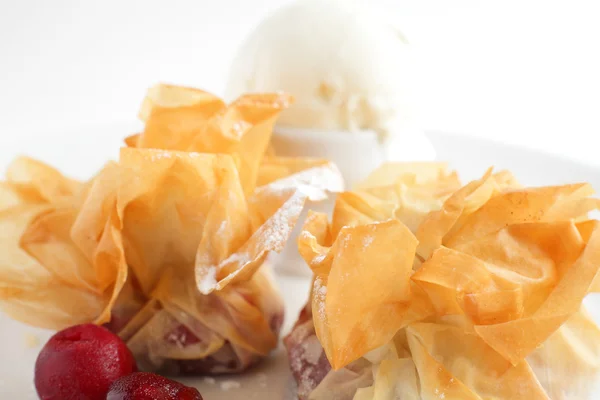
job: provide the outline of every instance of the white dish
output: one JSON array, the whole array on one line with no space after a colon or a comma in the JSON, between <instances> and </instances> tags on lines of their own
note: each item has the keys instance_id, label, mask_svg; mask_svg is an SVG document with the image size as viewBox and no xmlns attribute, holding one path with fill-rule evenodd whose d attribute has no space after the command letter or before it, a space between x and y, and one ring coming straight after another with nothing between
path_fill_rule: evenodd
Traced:
<instances>
[{"instance_id":1,"label":"white dish","mask_svg":"<svg viewBox=\"0 0 600 400\"><path fill-rule=\"evenodd\" d=\"M479 176L490 164L502 168L510 168L523 184L534 185L555 184L580 181L590 182L595 188L600 189L600 169L546 154L493 142L440 133L429 133L439 159L449 161L459 172L464 181ZM188 378L181 380L198 388L206 400L226 399L231 400L289 400L294 398L293 387L284 352L280 348L263 364L243 375L237 376L219 377L214 380L202 378ZM0 329L3 337L0 346L0 399L13 398L23 400L33 400L37 398L32 384L34 364L38 351L51 333L21 325L0 314ZM104 147L98 149L98 145L107 134L105 129L86 129L87 142L80 140L81 148L70 146L76 158L64 158L66 154L62 148L53 153L51 148L44 149L45 160L61 167L66 172L80 173L99 167L93 164L99 157L98 152L91 162L80 156L93 149L102 154ZM287 313L284 328L285 333L291 327L308 295L309 281L305 278L279 276L278 280L286 302ZM591 313L600 323L600 295L592 295L585 299ZM3 149L0 155L0 167L4 168L15 153L9 154L10 149ZM115 128L117 133L127 133L128 127ZM593 398L600 398L599 390ZM107 157L116 153L107 151ZM37 339L38 343L34 345L32 338Z\"/></svg>"}]
</instances>

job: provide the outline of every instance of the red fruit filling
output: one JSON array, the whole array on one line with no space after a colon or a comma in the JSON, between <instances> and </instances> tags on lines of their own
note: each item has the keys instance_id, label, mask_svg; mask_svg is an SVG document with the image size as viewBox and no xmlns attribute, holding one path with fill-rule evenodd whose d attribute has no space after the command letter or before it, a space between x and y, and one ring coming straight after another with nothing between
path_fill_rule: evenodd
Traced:
<instances>
[{"instance_id":1,"label":"red fruit filling","mask_svg":"<svg viewBox=\"0 0 600 400\"><path fill-rule=\"evenodd\" d=\"M105 328L90 324L85 324L68 328L52 336L41 351L36 361L34 382L38 394L41 400L72 400L84 398L90 400L105 400L109 387L116 379L128 375L137 370L136 364L133 356L123 341L117 336Z\"/></svg>"},{"instance_id":2,"label":"red fruit filling","mask_svg":"<svg viewBox=\"0 0 600 400\"><path fill-rule=\"evenodd\" d=\"M312 321L312 314L309 303L301 312L298 320L289 335L284 338L284 342L290 363L290 368L298 386L298 399L305 400L309 398L310 394L319 384L331 370L331 366L327 358L323 348L317 338L314 325Z\"/></svg>"},{"instance_id":3,"label":"red fruit filling","mask_svg":"<svg viewBox=\"0 0 600 400\"><path fill-rule=\"evenodd\" d=\"M186 386L180 383L152 373L138 372L119 379L113 383L105 400L203 400L197 389Z\"/></svg>"}]
</instances>

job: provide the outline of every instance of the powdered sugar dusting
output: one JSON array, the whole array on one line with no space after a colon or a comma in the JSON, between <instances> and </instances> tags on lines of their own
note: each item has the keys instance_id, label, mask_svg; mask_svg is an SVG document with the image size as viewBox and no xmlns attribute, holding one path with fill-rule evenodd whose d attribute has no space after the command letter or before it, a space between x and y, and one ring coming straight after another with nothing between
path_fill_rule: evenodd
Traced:
<instances>
[{"instance_id":1,"label":"powdered sugar dusting","mask_svg":"<svg viewBox=\"0 0 600 400\"><path fill-rule=\"evenodd\" d=\"M179 348L181 349L185 347L186 343L187 336L184 332L172 331L167 335L166 340L174 344Z\"/></svg>"},{"instance_id":2,"label":"powdered sugar dusting","mask_svg":"<svg viewBox=\"0 0 600 400\"><path fill-rule=\"evenodd\" d=\"M248 130L252 125L249 123L245 121L237 121L232 124L231 129L231 130L237 138L241 138Z\"/></svg>"},{"instance_id":3,"label":"powdered sugar dusting","mask_svg":"<svg viewBox=\"0 0 600 400\"><path fill-rule=\"evenodd\" d=\"M327 198L327 192L340 192L344 190L344 182L338 169L334 164L330 163L324 166L310 168L282 179L272 182L264 188L273 192L278 192L282 193L291 189L299 190L312 201L318 201Z\"/></svg>"},{"instance_id":4,"label":"powdered sugar dusting","mask_svg":"<svg viewBox=\"0 0 600 400\"><path fill-rule=\"evenodd\" d=\"M312 335L307 338L302 342L300 346L302 347L303 353L303 359L308 363L313 365L317 365L321 356L323 352L323 349L316 335Z\"/></svg>"},{"instance_id":5,"label":"powdered sugar dusting","mask_svg":"<svg viewBox=\"0 0 600 400\"><path fill-rule=\"evenodd\" d=\"M239 253L234 253L224 260L223 260L219 266L215 265L211 265L206 268L206 272L204 276L198 281L198 287L201 293L206 294L210 294L214 290L218 283L216 279L217 271L221 270L222 267L229 264L236 263L242 266L248 263L252 260L249 254L245 252L237 252ZM234 276L238 273L240 269L238 269L230 274Z\"/></svg>"},{"instance_id":6,"label":"powdered sugar dusting","mask_svg":"<svg viewBox=\"0 0 600 400\"><path fill-rule=\"evenodd\" d=\"M244 252L237 252L239 253L234 253L231 255L221 263L221 265L225 265L233 263L244 264L245 264L251 261L251 259L248 253Z\"/></svg>"},{"instance_id":7,"label":"powdered sugar dusting","mask_svg":"<svg viewBox=\"0 0 600 400\"><path fill-rule=\"evenodd\" d=\"M299 192L296 192L258 229L250 240L254 239L255 243L254 248L250 248L245 251L234 253L224 260L218 265L211 265L206 268L206 272L198 281L198 288L202 294L208 294L212 292L217 285L216 275L224 266L235 263L238 263L238 268L230 274L230 277L234 276L247 264L260 255L261 251L257 251L256 247L265 251L281 251L290 235L295 223L303 208L306 196ZM227 229L227 221L223 221L219 227L218 231Z\"/></svg>"},{"instance_id":8,"label":"powdered sugar dusting","mask_svg":"<svg viewBox=\"0 0 600 400\"><path fill-rule=\"evenodd\" d=\"M223 269L227 264L237 263L238 267L230 276L239 272L245 265L267 251L281 252L290 236L299 216L303 210L305 201L309 198L314 198L313 194L301 189L305 186L315 186L321 191L329 186L323 184L325 177L329 177L329 182L333 184L333 188L341 188L341 179L337 173L333 173L332 167L326 168L320 167L309 169L285 179L278 181L274 184L265 186L260 189L268 193L284 189L291 195L283 204L253 235L245 247L246 251L232 254L218 265L208 265L204 273L198 281L198 288L202 294L210 294L217 286L217 273ZM224 235L229 228L229 220L223 220L215 233L217 236ZM323 260L316 259L318 263Z\"/></svg>"},{"instance_id":9,"label":"powdered sugar dusting","mask_svg":"<svg viewBox=\"0 0 600 400\"><path fill-rule=\"evenodd\" d=\"M173 154L172 152L168 151L155 150L150 153L151 155L151 161L156 161L162 159L167 159L172 158Z\"/></svg>"},{"instance_id":10,"label":"powdered sugar dusting","mask_svg":"<svg viewBox=\"0 0 600 400\"><path fill-rule=\"evenodd\" d=\"M301 212L304 206L305 197L301 192L296 192L291 198L286 201L280 209L276 211L274 215L269 219L265 223L259 232L262 236L264 247L268 250L280 251L289 237L297 219Z\"/></svg>"},{"instance_id":11,"label":"powdered sugar dusting","mask_svg":"<svg viewBox=\"0 0 600 400\"><path fill-rule=\"evenodd\" d=\"M322 286L319 291L319 294L323 296L325 296L327 293L327 287Z\"/></svg>"},{"instance_id":12,"label":"powdered sugar dusting","mask_svg":"<svg viewBox=\"0 0 600 400\"><path fill-rule=\"evenodd\" d=\"M365 247L365 248L371 245L374 239L374 238L372 235L368 235L363 238L362 243L363 247Z\"/></svg>"},{"instance_id":13,"label":"powdered sugar dusting","mask_svg":"<svg viewBox=\"0 0 600 400\"><path fill-rule=\"evenodd\" d=\"M213 385L217 382L216 381L214 378L210 377L206 377L204 378L203 379L203 380L206 384Z\"/></svg>"},{"instance_id":14,"label":"powdered sugar dusting","mask_svg":"<svg viewBox=\"0 0 600 400\"><path fill-rule=\"evenodd\" d=\"M300 238L301 238L305 240L310 240L311 238L315 238L315 236L311 233L308 231L303 230L300 234Z\"/></svg>"},{"instance_id":15,"label":"powdered sugar dusting","mask_svg":"<svg viewBox=\"0 0 600 400\"><path fill-rule=\"evenodd\" d=\"M202 294L206 294L210 293L214 289L217 284L216 278L217 266L209 266L206 271L203 277L198 282L198 288Z\"/></svg>"},{"instance_id":16,"label":"powdered sugar dusting","mask_svg":"<svg viewBox=\"0 0 600 400\"><path fill-rule=\"evenodd\" d=\"M325 320L326 316L325 304L325 300L327 292L327 287L323 286L321 278L317 276L314 281L313 286L313 296L316 302L317 307L316 312L319 319Z\"/></svg>"},{"instance_id":17,"label":"powdered sugar dusting","mask_svg":"<svg viewBox=\"0 0 600 400\"><path fill-rule=\"evenodd\" d=\"M296 389L295 398L307 399L309 395L318 385L324 378L330 369L330 366L324 353L323 348L316 335L314 323L309 311L305 321L295 326L285 341L288 352L291 370L296 377L298 385Z\"/></svg>"},{"instance_id":18,"label":"powdered sugar dusting","mask_svg":"<svg viewBox=\"0 0 600 400\"><path fill-rule=\"evenodd\" d=\"M207 253L201 253L196 255L196 262L203 265L210 264L211 262L211 256Z\"/></svg>"},{"instance_id":19,"label":"powdered sugar dusting","mask_svg":"<svg viewBox=\"0 0 600 400\"><path fill-rule=\"evenodd\" d=\"M226 230L228 229L229 225L227 220L223 220L219 226L219 227L216 232L216 235L219 237L224 237L225 235Z\"/></svg>"},{"instance_id":20,"label":"powdered sugar dusting","mask_svg":"<svg viewBox=\"0 0 600 400\"><path fill-rule=\"evenodd\" d=\"M445 393L444 391L439 389L440 388L435 388L434 393L436 394L437 398L442 399L442 400L446 398Z\"/></svg>"},{"instance_id":21,"label":"powdered sugar dusting","mask_svg":"<svg viewBox=\"0 0 600 400\"><path fill-rule=\"evenodd\" d=\"M327 254L319 254L321 255L317 255L311 260L311 264L314 265L321 263L325 259L326 255Z\"/></svg>"},{"instance_id":22,"label":"powdered sugar dusting","mask_svg":"<svg viewBox=\"0 0 600 400\"><path fill-rule=\"evenodd\" d=\"M241 387L241 386L240 382L233 380L228 380L221 382L220 385L221 390L226 391L232 390L233 389L237 389Z\"/></svg>"},{"instance_id":23,"label":"powdered sugar dusting","mask_svg":"<svg viewBox=\"0 0 600 400\"><path fill-rule=\"evenodd\" d=\"M348 234L346 234L342 236L340 240L341 240L341 245L342 249L346 249L348 247L350 240L350 235Z\"/></svg>"}]
</instances>

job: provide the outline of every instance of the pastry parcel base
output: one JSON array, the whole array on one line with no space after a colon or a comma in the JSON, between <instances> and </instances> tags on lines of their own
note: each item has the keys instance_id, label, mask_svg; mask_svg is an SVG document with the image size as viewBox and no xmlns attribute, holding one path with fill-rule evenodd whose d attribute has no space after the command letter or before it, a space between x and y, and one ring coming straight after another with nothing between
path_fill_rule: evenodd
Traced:
<instances>
[{"instance_id":1,"label":"pastry parcel base","mask_svg":"<svg viewBox=\"0 0 600 400\"><path fill-rule=\"evenodd\" d=\"M86 182L73 181L42 162L20 157L8 169L5 181L0 183L0 308L12 317L34 326L55 329L88 322L105 325L125 339L142 369L178 374L230 373L244 370L275 348L283 319L283 303L264 262L270 251L281 251L307 199L324 198L327 190L339 190L342 184L338 169L324 160L275 157L268 148L275 118L292 100L282 94L246 95L228 106L216 97L196 89L159 85L149 91L139 115L145 123L144 132L128 137L117 161L109 161L97 175Z\"/></svg>"},{"instance_id":2,"label":"pastry parcel base","mask_svg":"<svg viewBox=\"0 0 600 400\"><path fill-rule=\"evenodd\" d=\"M291 334L285 340L301 399L325 400L468 399L587 399L597 382L600 365L600 332L581 304L588 294L598 290L600 259L600 224L586 216L600 205L588 183L536 188L522 188L509 172L487 172L480 179L461 186L455 174L447 171L443 164L384 165L354 191L339 194L332 221L322 214L311 214L298 243L301 254L314 273L311 300Z\"/></svg>"}]
</instances>

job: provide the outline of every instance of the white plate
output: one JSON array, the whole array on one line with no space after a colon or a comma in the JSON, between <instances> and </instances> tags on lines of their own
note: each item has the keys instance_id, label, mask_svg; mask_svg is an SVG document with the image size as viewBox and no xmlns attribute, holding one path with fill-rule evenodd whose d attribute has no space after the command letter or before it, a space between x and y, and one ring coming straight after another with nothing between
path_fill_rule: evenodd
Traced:
<instances>
[{"instance_id":1,"label":"white plate","mask_svg":"<svg viewBox=\"0 0 600 400\"><path fill-rule=\"evenodd\" d=\"M512 170L522 183L530 185L558 184L569 182L588 181L596 188L600 188L600 170L583 164L533 151L488 141L441 133L429 133L440 160L447 160L458 170L464 180L475 178L491 165ZM264 363L244 375L212 379L196 378L182 380L187 384L195 386L200 390L206 400L226 399L231 400L286 400L294 398L290 375L285 354L280 348ZM51 333L21 325L0 314L0 331L3 337L0 346L0 399L33 400L37 398L32 385L34 361L40 348ZM117 155L113 147L97 147L107 135L106 130L86 130L85 141L80 137L75 143L71 142L68 150L55 153L41 142L33 147L33 155L40 157L65 171L79 176L98 167L100 160ZM280 286L286 302L287 312L284 330L289 330L308 295L308 280L304 278L278 277ZM585 300L592 314L600 323L600 296L592 295ZM12 155L5 148L0 154L0 163L3 169ZM119 134L130 132L129 127L112 128ZM93 158L84 157L91 149L95 149ZM34 338L38 340L37 346L32 343ZM108 136L115 138L116 134L112 132ZM595 398L600 398L599 391ZM113 140L112 146L118 142Z\"/></svg>"}]
</instances>

